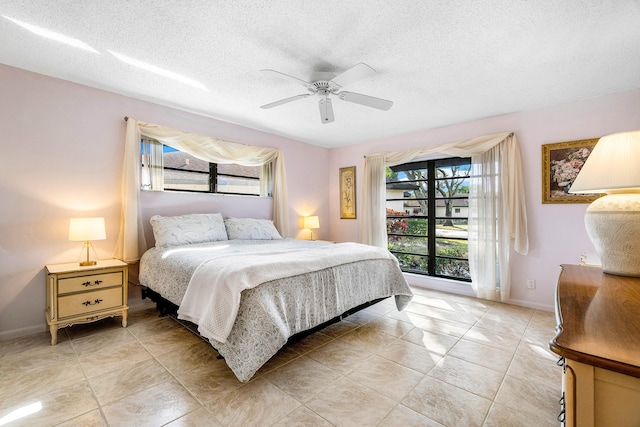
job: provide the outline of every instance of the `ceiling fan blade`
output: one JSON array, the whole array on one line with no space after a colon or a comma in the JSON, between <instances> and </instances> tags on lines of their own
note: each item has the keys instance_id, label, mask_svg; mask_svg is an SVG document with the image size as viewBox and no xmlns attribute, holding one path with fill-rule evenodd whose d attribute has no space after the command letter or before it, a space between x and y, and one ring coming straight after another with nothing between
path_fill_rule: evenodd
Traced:
<instances>
[{"instance_id":1,"label":"ceiling fan blade","mask_svg":"<svg viewBox=\"0 0 640 427\"><path fill-rule=\"evenodd\" d=\"M262 69L261 72L269 74L286 80L294 82L298 84L301 84L311 90L315 91L315 87L310 83L296 77L291 76L271 69Z\"/></svg>"},{"instance_id":2,"label":"ceiling fan blade","mask_svg":"<svg viewBox=\"0 0 640 427\"><path fill-rule=\"evenodd\" d=\"M359 63L340 74L332 79L330 80L337 85L342 87L354 82L374 75L376 72L374 69L363 63Z\"/></svg>"},{"instance_id":3,"label":"ceiling fan blade","mask_svg":"<svg viewBox=\"0 0 640 427\"><path fill-rule=\"evenodd\" d=\"M352 92L342 91L336 95L341 99L347 101L382 110L389 110L393 104L392 101Z\"/></svg>"},{"instance_id":4,"label":"ceiling fan blade","mask_svg":"<svg viewBox=\"0 0 640 427\"><path fill-rule=\"evenodd\" d=\"M261 106L260 108L265 109L267 109L282 105L299 99L305 98L311 95L312 94L300 94L302 95L298 95L287 98L267 104Z\"/></svg>"},{"instance_id":5,"label":"ceiling fan blade","mask_svg":"<svg viewBox=\"0 0 640 427\"><path fill-rule=\"evenodd\" d=\"M334 121L334 115L331 100L327 97L320 99L319 103L319 107L321 116L321 122L324 124L330 123Z\"/></svg>"}]
</instances>

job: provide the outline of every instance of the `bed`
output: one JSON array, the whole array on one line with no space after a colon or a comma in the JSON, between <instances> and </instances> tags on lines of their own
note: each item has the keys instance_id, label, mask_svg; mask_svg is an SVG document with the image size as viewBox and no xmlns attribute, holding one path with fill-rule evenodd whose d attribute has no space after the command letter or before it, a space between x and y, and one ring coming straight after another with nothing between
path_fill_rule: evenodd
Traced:
<instances>
[{"instance_id":1,"label":"bed","mask_svg":"<svg viewBox=\"0 0 640 427\"><path fill-rule=\"evenodd\" d=\"M271 221L247 218L223 218L218 214L196 214L177 217L151 217L156 246L145 252L140 261L139 279L142 286L163 300L178 307L178 317L198 325L198 332L211 343L240 381L247 382L257 370L282 348L290 337L314 329L372 301L395 296L397 309L402 310L413 296L393 256L385 249L354 243L334 243L280 238Z\"/></svg>"}]
</instances>

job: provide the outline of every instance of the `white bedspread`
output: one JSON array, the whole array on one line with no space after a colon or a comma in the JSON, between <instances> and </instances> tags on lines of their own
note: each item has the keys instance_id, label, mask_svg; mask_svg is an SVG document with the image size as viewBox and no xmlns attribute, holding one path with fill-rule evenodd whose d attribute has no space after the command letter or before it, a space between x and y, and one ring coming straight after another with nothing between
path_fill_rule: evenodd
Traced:
<instances>
[{"instance_id":1,"label":"white bedspread","mask_svg":"<svg viewBox=\"0 0 640 427\"><path fill-rule=\"evenodd\" d=\"M395 259L388 251L376 247L353 243L342 243L304 250L284 250L277 253L257 253L223 256L203 262L195 271L188 286L178 312L179 318L198 324L199 333L209 339L224 343L232 330L240 304L241 291L253 288L263 283L316 271L339 265L365 260L386 259Z\"/></svg>"}]
</instances>

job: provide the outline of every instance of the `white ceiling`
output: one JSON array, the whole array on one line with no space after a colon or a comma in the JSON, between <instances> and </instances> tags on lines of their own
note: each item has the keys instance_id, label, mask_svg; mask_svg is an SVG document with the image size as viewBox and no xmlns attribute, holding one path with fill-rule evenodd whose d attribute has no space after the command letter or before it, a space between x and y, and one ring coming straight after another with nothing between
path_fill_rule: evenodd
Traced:
<instances>
[{"instance_id":1,"label":"white ceiling","mask_svg":"<svg viewBox=\"0 0 640 427\"><path fill-rule=\"evenodd\" d=\"M640 88L640 0L460 0L456 1L394 0L305 1L295 0L200 0L161 1L157 0L1 0L0 9L0 63L193 112L324 147L338 147L513 112ZM381 111L333 98L335 123L321 124L316 97L308 97L269 110L258 106L308 91L303 86L259 72L267 67L309 81L312 71L329 68L338 74L363 61L378 72L343 89L395 101L390 111ZM17 24L15 20L83 41L96 51L87 51L39 36ZM110 51L183 76L203 84L203 89L126 64Z\"/></svg>"}]
</instances>

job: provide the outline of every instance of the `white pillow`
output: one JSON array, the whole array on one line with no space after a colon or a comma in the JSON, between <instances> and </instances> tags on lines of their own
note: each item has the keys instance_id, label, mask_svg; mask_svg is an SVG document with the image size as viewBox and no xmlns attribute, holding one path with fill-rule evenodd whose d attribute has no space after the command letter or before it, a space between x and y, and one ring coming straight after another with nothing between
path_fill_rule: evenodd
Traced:
<instances>
[{"instance_id":1,"label":"white pillow","mask_svg":"<svg viewBox=\"0 0 640 427\"><path fill-rule=\"evenodd\" d=\"M228 238L231 240L235 239L244 240L267 240L282 239L276 228L271 220L250 218L226 218L224 221L226 227Z\"/></svg>"},{"instance_id":2,"label":"white pillow","mask_svg":"<svg viewBox=\"0 0 640 427\"><path fill-rule=\"evenodd\" d=\"M159 248L204 242L228 240L223 218L219 212L212 214L190 214L178 216L164 217L159 215L155 215L150 218L155 240L155 246Z\"/></svg>"}]
</instances>

